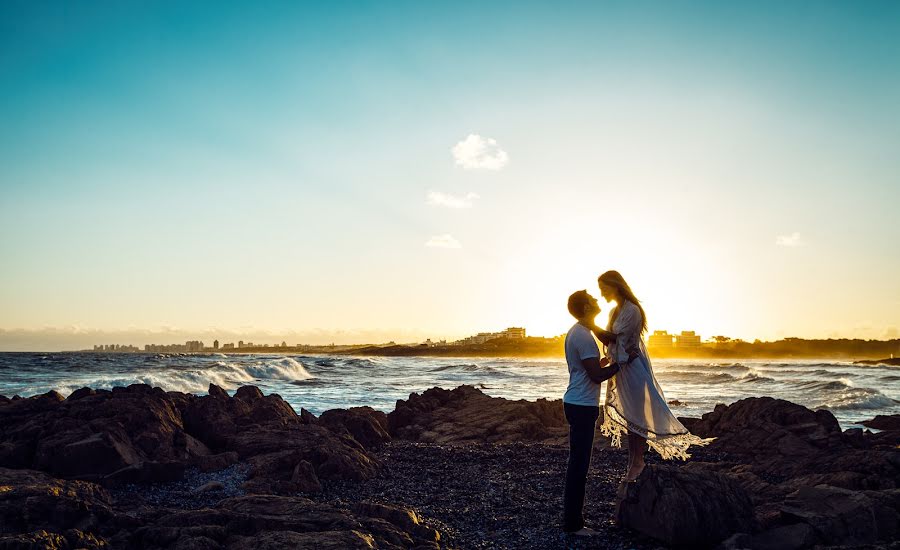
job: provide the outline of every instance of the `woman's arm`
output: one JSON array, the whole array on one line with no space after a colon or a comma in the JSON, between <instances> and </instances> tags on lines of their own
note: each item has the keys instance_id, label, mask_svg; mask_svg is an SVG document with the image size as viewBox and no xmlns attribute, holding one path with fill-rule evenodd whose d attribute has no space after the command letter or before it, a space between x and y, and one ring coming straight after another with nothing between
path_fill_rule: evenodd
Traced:
<instances>
[{"instance_id":1,"label":"woman's arm","mask_svg":"<svg viewBox=\"0 0 900 550\"><path fill-rule=\"evenodd\" d=\"M602 329L596 325L592 325L591 330L600 342L607 346L611 345L616 340L616 336L613 332Z\"/></svg>"},{"instance_id":2,"label":"woman's arm","mask_svg":"<svg viewBox=\"0 0 900 550\"><path fill-rule=\"evenodd\" d=\"M627 354L626 364L633 362L636 358L640 356L640 350L639 343L643 322L639 308L628 302L626 306L624 303L613 327L617 345L617 352L622 352Z\"/></svg>"}]
</instances>

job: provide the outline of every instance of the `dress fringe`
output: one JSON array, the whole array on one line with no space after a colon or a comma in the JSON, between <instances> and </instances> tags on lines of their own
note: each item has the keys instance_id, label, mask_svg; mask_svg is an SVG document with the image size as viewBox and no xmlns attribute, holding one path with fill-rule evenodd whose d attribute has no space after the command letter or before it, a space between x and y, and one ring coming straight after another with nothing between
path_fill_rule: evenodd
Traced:
<instances>
[{"instance_id":1,"label":"dress fringe","mask_svg":"<svg viewBox=\"0 0 900 550\"><path fill-rule=\"evenodd\" d=\"M688 432L673 434L656 434L628 420L613 407L608 406L604 407L604 420L600 427L601 433L611 439L612 446L622 448L622 435L630 431L645 438L649 446L665 460L675 459L686 460L691 456L687 451L691 445L704 446L712 442L715 438L701 438Z\"/></svg>"}]
</instances>

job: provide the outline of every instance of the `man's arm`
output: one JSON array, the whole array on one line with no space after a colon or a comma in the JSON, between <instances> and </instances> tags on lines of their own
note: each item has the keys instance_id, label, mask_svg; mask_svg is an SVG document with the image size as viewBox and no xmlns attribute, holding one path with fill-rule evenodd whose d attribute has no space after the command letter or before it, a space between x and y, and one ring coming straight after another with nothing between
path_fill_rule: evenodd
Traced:
<instances>
[{"instance_id":1,"label":"man's arm","mask_svg":"<svg viewBox=\"0 0 900 550\"><path fill-rule=\"evenodd\" d=\"M615 375L619 370L619 366L615 364L611 366L607 366L610 361L605 357L601 359L597 357L582 359L582 364L590 379L595 383L599 384Z\"/></svg>"}]
</instances>

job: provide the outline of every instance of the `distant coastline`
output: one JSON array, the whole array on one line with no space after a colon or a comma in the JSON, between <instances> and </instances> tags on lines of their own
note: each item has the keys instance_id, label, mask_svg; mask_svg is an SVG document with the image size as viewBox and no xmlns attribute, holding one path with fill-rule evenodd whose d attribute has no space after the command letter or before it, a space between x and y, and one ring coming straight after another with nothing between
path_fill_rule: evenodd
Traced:
<instances>
[{"instance_id":1,"label":"distant coastline","mask_svg":"<svg viewBox=\"0 0 900 550\"><path fill-rule=\"evenodd\" d=\"M885 363L895 365L900 364L900 339L887 340L835 339L812 339L789 338L770 342L748 342L737 340L725 342L705 343L690 348L668 347L649 347L651 357L662 359L754 359L792 359L838 359L864 362L868 364ZM273 346L257 345L226 349L205 348L187 353L213 353L246 354L252 353L350 355L397 357L417 356L440 357L526 357L546 358L563 356L564 337L549 338L529 337L516 340L500 338L477 344L452 345L400 344L319 345ZM103 350L82 350L86 352L111 353ZM134 351L125 351L122 353L147 353Z\"/></svg>"}]
</instances>

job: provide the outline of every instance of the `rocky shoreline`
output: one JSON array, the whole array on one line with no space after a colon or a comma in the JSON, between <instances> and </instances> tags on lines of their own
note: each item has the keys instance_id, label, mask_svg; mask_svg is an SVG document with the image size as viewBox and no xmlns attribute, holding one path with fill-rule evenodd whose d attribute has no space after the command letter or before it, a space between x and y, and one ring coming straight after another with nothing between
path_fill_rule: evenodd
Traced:
<instances>
[{"instance_id":1,"label":"rocky shoreline","mask_svg":"<svg viewBox=\"0 0 900 550\"><path fill-rule=\"evenodd\" d=\"M626 454L598 436L588 486L586 518L603 535L587 541L565 536L557 528L567 450L567 428L560 401L514 401L490 397L469 385L450 390L434 388L400 401L389 415L366 407L327 411L317 417L248 385L231 396L212 384L206 397L166 391L141 384L107 391L84 388L65 398L54 392L25 399L0 397L0 548L256 548L638 548L800 549L817 547L900 548L900 423L896 417L877 417L869 430L841 430L832 414L769 398L748 398L684 422L697 436L717 438L709 447L694 449L691 461L663 464L648 454L648 467L636 483L620 487Z\"/></svg>"}]
</instances>

